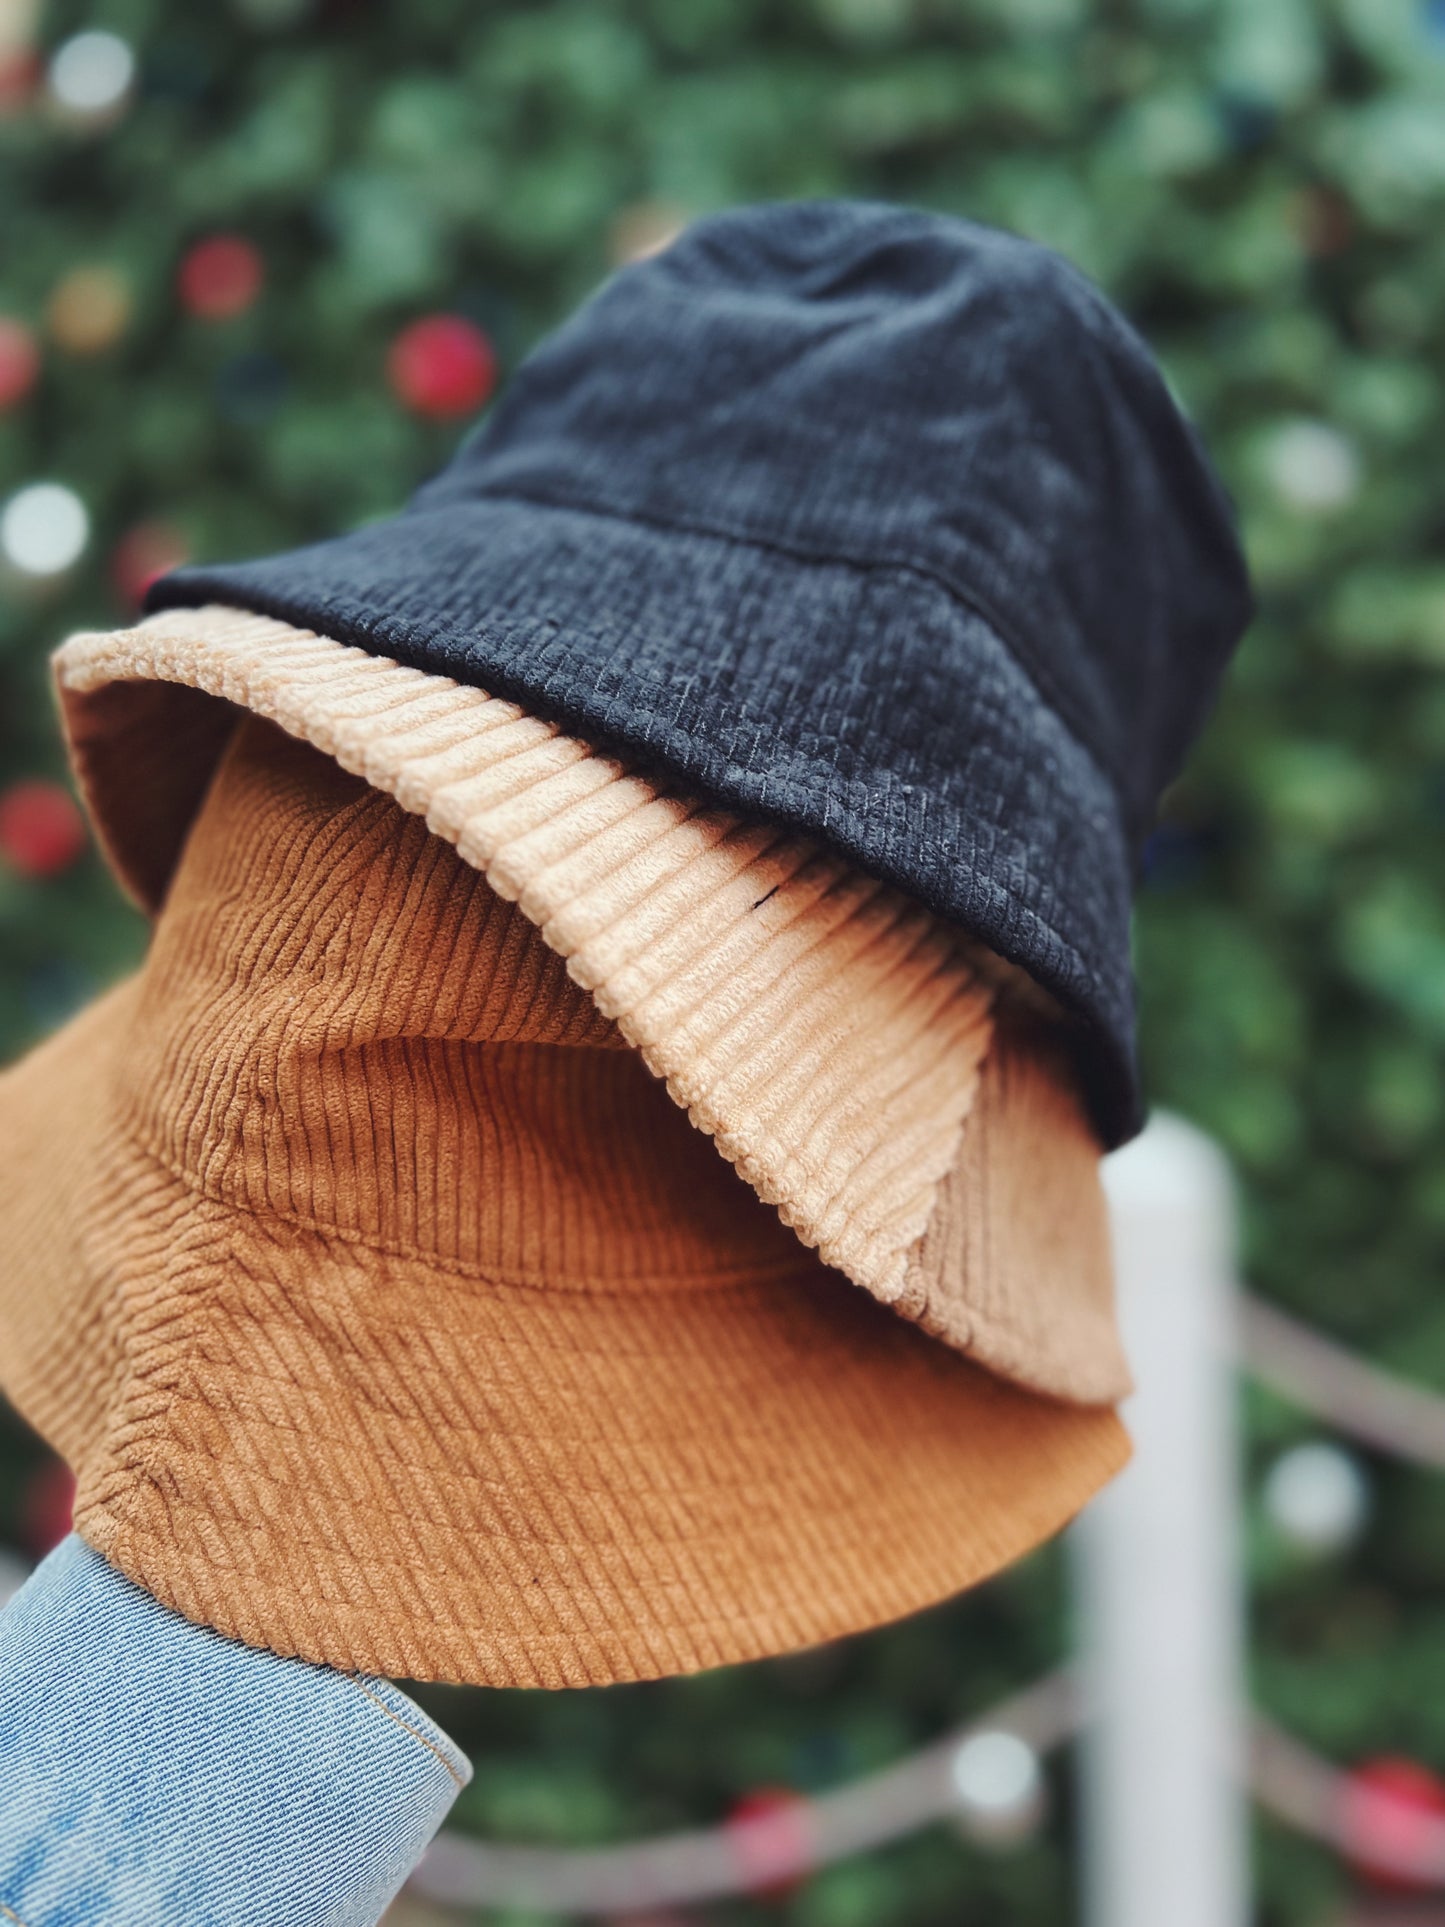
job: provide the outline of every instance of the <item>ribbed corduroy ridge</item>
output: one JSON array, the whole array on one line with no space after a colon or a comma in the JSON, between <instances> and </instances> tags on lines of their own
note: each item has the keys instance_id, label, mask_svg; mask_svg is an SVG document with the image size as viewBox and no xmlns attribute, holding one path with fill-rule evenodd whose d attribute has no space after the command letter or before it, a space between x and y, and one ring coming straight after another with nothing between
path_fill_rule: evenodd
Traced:
<instances>
[{"instance_id":1,"label":"ribbed corduroy ridge","mask_svg":"<svg viewBox=\"0 0 1445 1927\"><path fill-rule=\"evenodd\" d=\"M0 1081L0 1213L9 1246L0 1284L0 1354L18 1401L79 1469L78 1529L119 1568L178 1611L251 1643L344 1667L422 1678L554 1686L653 1676L766 1655L882 1622L952 1593L1017 1556L1064 1521L1122 1461L1124 1436L1112 1412L1037 1397L988 1374L836 1279L719 1160L523 916L416 818L303 743L253 719L236 733L187 842L145 969ZM1013 1129L1007 1080L996 1081L999 1146ZM1027 1178L1047 1201L1051 1173L1030 1167Z\"/></svg>"},{"instance_id":2,"label":"ribbed corduroy ridge","mask_svg":"<svg viewBox=\"0 0 1445 1927\"><path fill-rule=\"evenodd\" d=\"M1112 1313L1110 1269L1094 1138L1065 1071L1039 1084L1030 1049L1010 1056L1009 1102L1051 1132L1056 1207L1037 1244L985 1245L954 1216L976 1202L958 1176L968 1118L995 1034L994 989L1006 983L1010 1024L1029 1007L1019 976L904 897L798 836L742 820L665 789L505 700L243 611L215 608L161 614L124 633L73 637L56 661L75 767L116 870L143 903L156 908L238 707L277 722L418 815L524 912L697 1125L789 1226L829 1264L948 1343L1034 1388L1087 1402L1116 1400L1129 1385Z\"/></svg>"}]
</instances>

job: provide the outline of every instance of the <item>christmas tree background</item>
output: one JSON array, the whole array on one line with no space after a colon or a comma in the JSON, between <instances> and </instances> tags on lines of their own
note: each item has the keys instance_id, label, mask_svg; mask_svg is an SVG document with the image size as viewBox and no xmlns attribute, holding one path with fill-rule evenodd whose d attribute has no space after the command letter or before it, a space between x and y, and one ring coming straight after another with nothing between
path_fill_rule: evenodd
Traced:
<instances>
[{"instance_id":1,"label":"christmas tree background","mask_svg":"<svg viewBox=\"0 0 1445 1927\"><path fill-rule=\"evenodd\" d=\"M1167 805L1140 910L1139 948L1151 1093L1216 1135L1239 1172L1250 1283L1368 1356L1445 1391L1445 8L1436 0L587 0L228 0L203 9L174 0L0 5L0 1055L14 1055L139 956L145 934L81 839L65 790L45 657L67 630L126 621L148 576L177 558L236 556L334 532L400 505L535 337L615 266L694 214L744 199L846 193L905 199L998 222L1060 248L1100 281L1153 341L1239 499L1263 605L1209 738ZM896 1758L1056 1663L1071 1642L1062 1563L1051 1550L971 1598L837 1650L680 1683L558 1696L439 1693L428 1700L478 1761L454 1824L496 1837L584 1844L717 1819L762 1788L823 1789ZM1445 1482L1389 1463L1354 1464L1365 1516L1330 1552L1303 1551L1269 1503L1271 1466L1314 1430L1284 1403L1246 1395L1254 1696L1293 1732L1342 1765L1396 1752L1445 1777ZM999 1927L1057 1927L1075 1917L1069 1764L1057 1763L1047 1824L1004 1852L939 1825L788 1892L708 1907L707 1920L845 1927L985 1920ZM1352 1920L1352 1877L1315 1849L1265 1823L1258 1832L1261 1921L1282 1927ZM0 1420L0 1540L33 1553L54 1533L65 1493L15 1418Z\"/></svg>"}]
</instances>

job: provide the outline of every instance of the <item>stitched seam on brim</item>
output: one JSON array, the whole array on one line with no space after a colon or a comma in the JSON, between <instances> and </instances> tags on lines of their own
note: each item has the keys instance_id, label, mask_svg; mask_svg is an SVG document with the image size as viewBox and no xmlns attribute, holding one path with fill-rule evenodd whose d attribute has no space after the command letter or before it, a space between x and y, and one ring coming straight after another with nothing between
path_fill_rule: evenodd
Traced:
<instances>
[{"instance_id":1,"label":"stitched seam on brim","mask_svg":"<svg viewBox=\"0 0 1445 1927\"><path fill-rule=\"evenodd\" d=\"M672 1275L646 1274L634 1284L602 1281L581 1283L565 1278L506 1272L471 1260L454 1258L401 1241L388 1240L271 1205L263 1214L226 1195L159 1149L134 1120L119 1118L116 1126L127 1144L161 1168L190 1193L234 1214L243 1223L267 1224L277 1222L351 1246L425 1265L435 1271L501 1287L546 1292L563 1292L576 1297L617 1299L734 1294L748 1290L756 1283L776 1283L802 1274L825 1262L800 1243L799 1256L725 1274L711 1282L675 1281Z\"/></svg>"}]
</instances>

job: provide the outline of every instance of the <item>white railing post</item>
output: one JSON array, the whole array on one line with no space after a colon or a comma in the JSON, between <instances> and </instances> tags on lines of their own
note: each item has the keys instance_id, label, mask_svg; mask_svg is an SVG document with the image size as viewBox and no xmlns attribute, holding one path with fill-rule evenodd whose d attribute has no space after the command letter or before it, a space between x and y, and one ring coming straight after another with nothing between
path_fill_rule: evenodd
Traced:
<instances>
[{"instance_id":1,"label":"white railing post","mask_svg":"<svg viewBox=\"0 0 1445 1927\"><path fill-rule=\"evenodd\" d=\"M1234 1217L1230 1177L1223 1157L1210 1140L1175 1117L1157 1116L1138 1140L1105 1162L1112 1219L1121 1320L1139 1389L1123 1410L1135 1443L1134 1463L1079 1521L1075 1545L1084 1686L1092 1717L1082 1748L1085 1910L1088 1927L1246 1927L1250 1917L1247 1802L1241 1769L1244 1725L1242 1608L1234 1372Z\"/></svg>"}]
</instances>

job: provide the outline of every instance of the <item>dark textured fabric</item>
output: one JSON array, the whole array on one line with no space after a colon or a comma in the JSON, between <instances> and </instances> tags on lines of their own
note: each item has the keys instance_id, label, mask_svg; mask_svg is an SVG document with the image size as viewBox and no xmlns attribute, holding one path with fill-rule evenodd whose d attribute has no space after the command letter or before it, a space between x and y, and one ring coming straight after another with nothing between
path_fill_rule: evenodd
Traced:
<instances>
[{"instance_id":1,"label":"dark textured fabric","mask_svg":"<svg viewBox=\"0 0 1445 1927\"><path fill-rule=\"evenodd\" d=\"M1131 873L1159 800L1203 718L1250 606L1230 505L1140 339L1083 276L1039 246L953 218L865 203L793 203L735 211L698 223L662 255L624 269L526 361L482 429L399 518L279 558L178 571L151 590L151 608L225 600L507 695L731 807L807 829L1018 961L1084 1019L1093 1094L1108 1137L1124 1137L1139 1121L1128 932Z\"/></svg>"}]
</instances>

